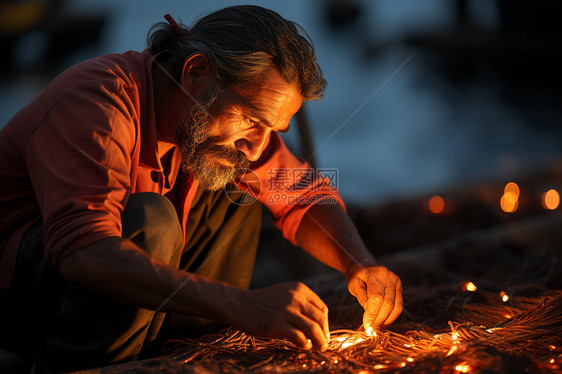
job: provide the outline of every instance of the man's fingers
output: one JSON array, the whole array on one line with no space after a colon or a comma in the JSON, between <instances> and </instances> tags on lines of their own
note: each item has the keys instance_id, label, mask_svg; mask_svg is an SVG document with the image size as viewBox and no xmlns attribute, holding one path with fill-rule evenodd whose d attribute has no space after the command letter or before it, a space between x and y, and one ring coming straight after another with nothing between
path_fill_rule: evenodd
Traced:
<instances>
[{"instance_id":1,"label":"man's fingers","mask_svg":"<svg viewBox=\"0 0 562 374\"><path fill-rule=\"evenodd\" d=\"M307 299L310 303L323 312L327 312L328 308L321 298L314 292L313 291L309 289L309 291L307 295Z\"/></svg>"},{"instance_id":2,"label":"man's fingers","mask_svg":"<svg viewBox=\"0 0 562 374\"><path fill-rule=\"evenodd\" d=\"M300 347L309 349L315 346L321 350L327 350L329 335L328 308L320 298L303 283L294 282L272 286L259 290L249 291L245 294L250 302L243 303L251 313L248 318L238 318L238 326L234 326L253 334L260 336L286 338Z\"/></svg>"},{"instance_id":3,"label":"man's fingers","mask_svg":"<svg viewBox=\"0 0 562 374\"><path fill-rule=\"evenodd\" d=\"M384 298L382 302L379 310L373 322L373 328L377 329L381 327L385 322L393 311L395 304L396 288L387 288L385 291Z\"/></svg>"},{"instance_id":4,"label":"man's fingers","mask_svg":"<svg viewBox=\"0 0 562 374\"><path fill-rule=\"evenodd\" d=\"M307 294L307 298L310 303L309 307L304 308L303 313L311 319L319 323L323 331L324 335L328 338L329 334L328 308L318 295L317 295L311 290L308 296Z\"/></svg>"},{"instance_id":5,"label":"man's fingers","mask_svg":"<svg viewBox=\"0 0 562 374\"><path fill-rule=\"evenodd\" d=\"M324 336L328 339L329 335L328 311L327 307L322 310L318 309L316 306L311 304L309 307L303 310L303 314L312 320L319 324L320 327Z\"/></svg>"},{"instance_id":6,"label":"man's fingers","mask_svg":"<svg viewBox=\"0 0 562 374\"><path fill-rule=\"evenodd\" d=\"M327 337L324 331L319 323L309 318L305 315L301 314L302 315L296 315L292 322L299 330L303 332L306 337L311 340L312 344L319 349L323 351L327 350L328 342Z\"/></svg>"},{"instance_id":7,"label":"man's fingers","mask_svg":"<svg viewBox=\"0 0 562 374\"><path fill-rule=\"evenodd\" d=\"M384 323L384 325L388 325L395 321L401 313L403 309L403 304L402 287L400 282L398 282L396 286L396 292L394 308Z\"/></svg>"},{"instance_id":8,"label":"man's fingers","mask_svg":"<svg viewBox=\"0 0 562 374\"><path fill-rule=\"evenodd\" d=\"M368 268L365 268L363 272L358 272L354 273L349 283L350 291L355 295L365 311L363 317L363 325L368 333L379 328L383 325L390 324L398 317L402 310L402 288L400 280L396 275L380 265Z\"/></svg>"},{"instance_id":9,"label":"man's fingers","mask_svg":"<svg viewBox=\"0 0 562 374\"><path fill-rule=\"evenodd\" d=\"M299 300L292 312L293 317L289 322L302 331L307 338L311 340L312 344L322 351L327 349L329 329L328 324L328 308L318 295L317 295L304 284L298 284L296 290L301 296L295 300Z\"/></svg>"},{"instance_id":10,"label":"man's fingers","mask_svg":"<svg viewBox=\"0 0 562 374\"><path fill-rule=\"evenodd\" d=\"M305 334L298 328L291 326L291 328L284 328L283 331L282 337L290 341L299 347L306 349L310 349L312 346Z\"/></svg>"},{"instance_id":11,"label":"man's fingers","mask_svg":"<svg viewBox=\"0 0 562 374\"><path fill-rule=\"evenodd\" d=\"M378 314L384 299L383 291L379 289L378 292L369 295L368 299L365 305L365 311L363 317L363 324L366 330L370 328L379 328L374 323Z\"/></svg>"}]
</instances>

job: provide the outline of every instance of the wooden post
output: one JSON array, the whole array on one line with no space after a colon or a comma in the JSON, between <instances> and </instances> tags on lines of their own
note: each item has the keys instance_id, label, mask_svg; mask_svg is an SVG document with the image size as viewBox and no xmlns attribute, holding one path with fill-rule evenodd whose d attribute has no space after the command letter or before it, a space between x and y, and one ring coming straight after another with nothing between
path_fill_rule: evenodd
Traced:
<instances>
[{"instance_id":1,"label":"wooden post","mask_svg":"<svg viewBox=\"0 0 562 374\"><path fill-rule=\"evenodd\" d=\"M316 164L314 150L313 146L309 120L306 111L306 105L304 102L303 104L296 114L296 121L298 129L300 141L300 148L301 154L309 163L314 169L317 165Z\"/></svg>"}]
</instances>

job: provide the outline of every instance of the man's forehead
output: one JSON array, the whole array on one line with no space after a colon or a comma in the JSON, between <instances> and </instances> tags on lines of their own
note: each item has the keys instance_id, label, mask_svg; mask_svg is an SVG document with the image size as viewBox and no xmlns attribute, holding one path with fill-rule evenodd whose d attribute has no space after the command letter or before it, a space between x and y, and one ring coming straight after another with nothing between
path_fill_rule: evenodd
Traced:
<instances>
[{"instance_id":1,"label":"man's forehead","mask_svg":"<svg viewBox=\"0 0 562 374\"><path fill-rule=\"evenodd\" d=\"M254 82L236 85L240 90L242 92L250 97L258 98L262 96L270 97L275 100L278 101L288 100L296 96L301 98L297 83L288 83L279 73L276 69L270 68L263 73Z\"/></svg>"},{"instance_id":2,"label":"man's forehead","mask_svg":"<svg viewBox=\"0 0 562 374\"><path fill-rule=\"evenodd\" d=\"M287 132L289 127L288 123L286 124L284 123L290 120L290 116L287 118L281 118L274 113L270 112L266 110L262 110L255 106L247 106L248 114L252 116L252 118L259 119L262 123L271 128L275 128L276 131Z\"/></svg>"},{"instance_id":3,"label":"man's forehead","mask_svg":"<svg viewBox=\"0 0 562 374\"><path fill-rule=\"evenodd\" d=\"M302 100L298 99L298 100L291 99L285 100L280 100L274 103L267 102L267 98L263 101L264 97L258 97L258 100L249 100L246 107L249 114L263 122L267 127L276 128L276 131L288 132L289 123L290 119L300 107Z\"/></svg>"},{"instance_id":4,"label":"man's forehead","mask_svg":"<svg viewBox=\"0 0 562 374\"><path fill-rule=\"evenodd\" d=\"M274 80L266 82L263 81L253 86L243 86L233 87L236 95L236 100L245 110L246 114L253 116L260 120L269 127L283 127L280 131L286 130L290 119L300 107L302 103L302 97L296 86L285 82L274 79Z\"/></svg>"}]
</instances>

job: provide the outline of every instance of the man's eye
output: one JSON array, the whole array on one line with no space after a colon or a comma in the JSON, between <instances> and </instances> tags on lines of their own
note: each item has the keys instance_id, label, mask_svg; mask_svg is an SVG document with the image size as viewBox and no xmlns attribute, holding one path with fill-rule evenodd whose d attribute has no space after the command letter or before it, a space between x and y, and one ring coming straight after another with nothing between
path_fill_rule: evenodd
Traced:
<instances>
[{"instance_id":1,"label":"man's eye","mask_svg":"<svg viewBox=\"0 0 562 374\"><path fill-rule=\"evenodd\" d=\"M258 122L254 121L251 119L247 117L246 118L247 122L252 126L258 125Z\"/></svg>"}]
</instances>

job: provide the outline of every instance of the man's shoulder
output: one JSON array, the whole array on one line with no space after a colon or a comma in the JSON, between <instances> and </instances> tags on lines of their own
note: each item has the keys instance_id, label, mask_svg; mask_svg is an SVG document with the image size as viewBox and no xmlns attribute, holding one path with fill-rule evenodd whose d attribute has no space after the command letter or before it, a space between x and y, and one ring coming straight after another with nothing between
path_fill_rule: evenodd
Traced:
<instances>
[{"instance_id":1,"label":"man's shoulder","mask_svg":"<svg viewBox=\"0 0 562 374\"><path fill-rule=\"evenodd\" d=\"M141 107L146 101L147 95L142 92L147 82L145 70L150 58L149 53L128 52L121 54L108 54L90 59L73 66L62 73L47 86L45 90L30 103L19 111L3 129L17 133L24 143L41 127L49 128L51 132L55 126L60 133L69 134L90 133L94 134L105 133L109 134L119 131L126 133L125 139L135 138L142 115Z\"/></svg>"},{"instance_id":2,"label":"man's shoulder","mask_svg":"<svg viewBox=\"0 0 562 374\"><path fill-rule=\"evenodd\" d=\"M58 107L66 112L71 111L84 113L105 110L109 117L115 108L122 113L127 113L132 118L141 116L141 106L147 103L147 96L145 92L150 85L149 79L150 75L147 71L150 65L151 54L147 51L141 52L130 51L120 54L106 54L79 63L67 69L51 82L47 88L32 103L33 111L42 113L41 118Z\"/></svg>"},{"instance_id":3,"label":"man's shoulder","mask_svg":"<svg viewBox=\"0 0 562 374\"><path fill-rule=\"evenodd\" d=\"M115 53L103 55L86 60L70 67L59 76L56 80L62 80L67 85L90 81L100 81L104 80L117 81L126 88L132 86L136 88L142 89L147 86L147 80L149 75L147 71L149 65L148 62L152 57L147 50L143 52L130 51L123 53Z\"/></svg>"}]
</instances>

